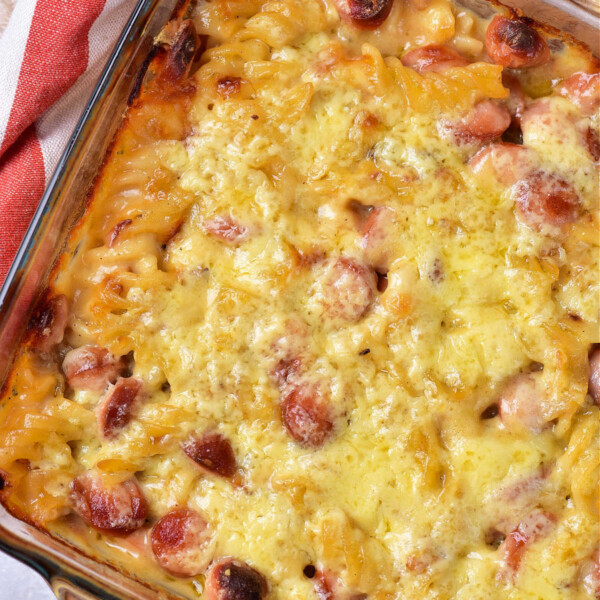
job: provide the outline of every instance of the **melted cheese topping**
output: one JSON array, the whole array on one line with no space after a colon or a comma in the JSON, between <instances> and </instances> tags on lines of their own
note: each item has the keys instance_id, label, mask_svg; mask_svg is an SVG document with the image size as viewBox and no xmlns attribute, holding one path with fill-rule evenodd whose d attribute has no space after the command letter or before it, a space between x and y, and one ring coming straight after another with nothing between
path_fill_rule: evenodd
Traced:
<instances>
[{"instance_id":1,"label":"melted cheese topping","mask_svg":"<svg viewBox=\"0 0 600 600\"><path fill-rule=\"evenodd\" d=\"M387 22L375 31L360 31L341 20L332 2L282 0L200 3L194 22L210 40L190 93L148 97L131 108L69 256L63 260L52 289L71 301L67 333L48 366L30 349L19 357L4 399L1 462L11 484L5 502L52 532L121 568L189 598L203 598L204 575L176 580L156 566L146 533L171 508L188 507L202 514L212 530L214 559L230 556L249 563L267 578L270 599L348 598L401 599L571 599L591 597L581 567L598 545L598 409L587 395L587 350L598 338L598 172L579 132L598 129L599 115L584 116L574 104L549 90L546 124L524 129L524 145L535 153L538 169L567 181L581 201L578 220L557 231L534 227L520 218L514 188L467 164L478 144L460 144L446 131L483 99L506 99L501 67L484 62L485 21L445 0L414 5L397 1ZM59 364L66 350L88 344L106 348L116 357L127 355L132 374L144 384L144 399L133 419L112 438L101 435L94 411L102 392L66 386ZM148 526L128 536L98 535L71 514L70 481L88 469L120 482L134 475L149 505ZM326 404L333 432L318 448L297 442L284 418L282 403L295 385L306 386ZM240 470L232 480L200 469L180 448L189 435L216 430L230 441ZM408 50L427 43L447 43L476 62L441 73L415 73L397 59ZM559 79L588 66L589 58L569 46L553 58L553 67L533 68L538 78ZM545 515L547 532L532 535L514 573L507 541L539 514ZM537 386L531 397L520 391L513 407L506 387L522 376ZM278 381L277 370L292 359L302 366ZM303 575L305 565L316 565L317 579ZM521 74L528 94L536 75Z\"/></svg>"}]
</instances>

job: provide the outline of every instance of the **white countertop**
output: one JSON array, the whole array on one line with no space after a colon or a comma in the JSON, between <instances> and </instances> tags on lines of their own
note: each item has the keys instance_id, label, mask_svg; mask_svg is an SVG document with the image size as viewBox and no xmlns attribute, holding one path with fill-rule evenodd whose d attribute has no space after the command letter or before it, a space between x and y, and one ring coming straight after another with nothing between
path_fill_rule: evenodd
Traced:
<instances>
[{"instance_id":1,"label":"white countertop","mask_svg":"<svg viewBox=\"0 0 600 600\"><path fill-rule=\"evenodd\" d=\"M15 598L19 600L56 600L48 585L39 574L22 563L10 557L2 552L0 552L0 581L2 582L0 588L0 600L11 600Z\"/></svg>"}]
</instances>

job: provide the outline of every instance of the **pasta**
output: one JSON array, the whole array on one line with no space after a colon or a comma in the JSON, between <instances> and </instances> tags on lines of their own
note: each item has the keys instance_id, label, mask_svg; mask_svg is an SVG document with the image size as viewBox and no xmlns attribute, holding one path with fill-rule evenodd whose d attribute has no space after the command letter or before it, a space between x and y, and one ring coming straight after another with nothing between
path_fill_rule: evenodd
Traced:
<instances>
[{"instance_id":1,"label":"pasta","mask_svg":"<svg viewBox=\"0 0 600 600\"><path fill-rule=\"evenodd\" d=\"M39 307L3 392L0 413L1 499L10 511L83 550L177 597L222 600L578 599L598 597L598 515L600 360L598 329L598 161L600 157L600 78L597 59L565 37L556 45L557 33L507 11L486 19L447 0L244 0L199 0L189 18L168 24L138 96L133 100L94 188L92 199Z\"/></svg>"}]
</instances>

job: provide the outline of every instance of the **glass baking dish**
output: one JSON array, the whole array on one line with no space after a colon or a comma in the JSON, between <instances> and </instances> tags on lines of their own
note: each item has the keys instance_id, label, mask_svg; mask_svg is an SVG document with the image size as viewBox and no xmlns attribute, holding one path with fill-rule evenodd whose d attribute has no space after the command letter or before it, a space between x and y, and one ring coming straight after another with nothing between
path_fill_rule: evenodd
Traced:
<instances>
[{"instance_id":1,"label":"glass baking dish","mask_svg":"<svg viewBox=\"0 0 600 600\"><path fill-rule=\"evenodd\" d=\"M55 262L64 249L70 232L84 211L88 195L115 133L118 129L129 99L139 84L158 35L168 21L188 8L191 0L139 0L97 84L34 216L0 294L0 381L4 381L35 304L43 292ZM58 598L62 600L153 600L182 597L175 592L155 589L79 552L61 541L12 516L0 505L0 549L30 566L45 578ZM599 55L600 35L600 10L596 0L504 0L506 4L541 22L561 29L587 45L595 55ZM491 14L493 0L458 0L465 6L484 16Z\"/></svg>"}]
</instances>

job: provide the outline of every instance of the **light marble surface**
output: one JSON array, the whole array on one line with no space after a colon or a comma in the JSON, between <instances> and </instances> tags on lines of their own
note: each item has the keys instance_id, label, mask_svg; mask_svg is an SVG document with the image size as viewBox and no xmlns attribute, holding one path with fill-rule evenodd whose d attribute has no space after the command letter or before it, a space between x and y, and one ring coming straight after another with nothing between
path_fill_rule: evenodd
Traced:
<instances>
[{"instance_id":1,"label":"light marble surface","mask_svg":"<svg viewBox=\"0 0 600 600\"><path fill-rule=\"evenodd\" d=\"M40 575L30 568L18 561L1 552L0 553L0 600L11 600L16 597L19 600L56 600L49 587Z\"/></svg>"}]
</instances>

